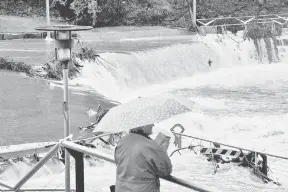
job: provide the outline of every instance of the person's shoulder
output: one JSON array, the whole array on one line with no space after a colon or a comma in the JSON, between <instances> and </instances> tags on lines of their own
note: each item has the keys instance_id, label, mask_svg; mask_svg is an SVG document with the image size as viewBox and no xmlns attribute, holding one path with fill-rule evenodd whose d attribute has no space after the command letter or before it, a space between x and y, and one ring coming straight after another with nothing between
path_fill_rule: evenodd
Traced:
<instances>
[{"instance_id":1,"label":"person's shoulder","mask_svg":"<svg viewBox=\"0 0 289 192\"><path fill-rule=\"evenodd\" d=\"M145 148L150 150L157 151L162 150L160 146L159 146L157 142L151 139L147 139L147 140L144 145L145 145Z\"/></svg>"},{"instance_id":2,"label":"person's shoulder","mask_svg":"<svg viewBox=\"0 0 289 192\"><path fill-rule=\"evenodd\" d=\"M143 138L140 136L136 134L128 134L124 136L119 140L119 143L129 143L134 144L143 143Z\"/></svg>"}]
</instances>

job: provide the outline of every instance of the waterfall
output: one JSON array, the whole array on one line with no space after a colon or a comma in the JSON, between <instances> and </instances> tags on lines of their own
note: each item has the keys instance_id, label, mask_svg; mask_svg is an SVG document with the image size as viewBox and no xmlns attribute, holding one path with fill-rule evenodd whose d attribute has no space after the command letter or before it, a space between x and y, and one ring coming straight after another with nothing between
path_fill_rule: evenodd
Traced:
<instances>
[{"instance_id":1,"label":"waterfall","mask_svg":"<svg viewBox=\"0 0 289 192\"><path fill-rule=\"evenodd\" d=\"M121 53L104 53L100 55L102 59L99 59L94 62L82 62L84 66L81 77L76 80L78 83L87 85L93 88L98 92L109 98L114 99L121 97L126 97L131 91L151 86L157 84L163 84L183 78L190 77L197 74L210 72L222 68L232 67L242 65L246 65L270 63L274 63L278 62L278 50L273 40L274 39L244 40L240 35L236 36L232 35L223 35L219 36L214 34L203 36L192 36L192 40L186 44L177 44L166 47L139 52Z\"/></svg>"}]
</instances>

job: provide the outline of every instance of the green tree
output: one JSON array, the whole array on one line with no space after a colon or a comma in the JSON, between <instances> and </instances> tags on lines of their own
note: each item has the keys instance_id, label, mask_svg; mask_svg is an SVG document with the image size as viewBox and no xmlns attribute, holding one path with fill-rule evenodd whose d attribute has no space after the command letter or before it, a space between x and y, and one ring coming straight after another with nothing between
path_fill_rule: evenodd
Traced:
<instances>
[{"instance_id":1,"label":"green tree","mask_svg":"<svg viewBox=\"0 0 289 192\"><path fill-rule=\"evenodd\" d=\"M164 0L160 1L161 0L129 0L125 2L125 10L124 23L128 25L136 24L143 25L149 25L147 24L154 25L161 24L162 21L166 18L172 13L172 9L170 4L168 1Z\"/></svg>"}]
</instances>

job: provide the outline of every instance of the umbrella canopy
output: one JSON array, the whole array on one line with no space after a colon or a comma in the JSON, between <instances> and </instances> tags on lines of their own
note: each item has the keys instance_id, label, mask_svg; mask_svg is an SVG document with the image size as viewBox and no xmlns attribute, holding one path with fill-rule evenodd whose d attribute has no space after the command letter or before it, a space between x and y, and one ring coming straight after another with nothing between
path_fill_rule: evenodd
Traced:
<instances>
[{"instance_id":1,"label":"umbrella canopy","mask_svg":"<svg viewBox=\"0 0 289 192\"><path fill-rule=\"evenodd\" d=\"M192 110L194 105L193 102L184 98L175 97L167 96L155 96L153 97L145 97L139 98L124 104L111 108L98 124L96 126L93 132L97 132L101 131L108 132L123 132L133 128L139 127L150 124L154 124L160 122L173 116L181 114Z\"/></svg>"}]
</instances>

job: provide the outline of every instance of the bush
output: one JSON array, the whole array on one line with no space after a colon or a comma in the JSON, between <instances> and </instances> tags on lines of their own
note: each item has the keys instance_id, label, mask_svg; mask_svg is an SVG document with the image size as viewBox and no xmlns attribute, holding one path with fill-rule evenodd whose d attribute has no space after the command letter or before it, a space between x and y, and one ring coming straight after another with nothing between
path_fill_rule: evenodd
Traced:
<instances>
[{"instance_id":1,"label":"bush","mask_svg":"<svg viewBox=\"0 0 289 192\"><path fill-rule=\"evenodd\" d=\"M249 38L254 40L255 39L260 39L264 38L273 37L274 35L272 28L270 25L264 25L256 24L257 23L249 25L248 25L247 29L245 33L245 38Z\"/></svg>"},{"instance_id":2,"label":"bush","mask_svg":"<svg viewBox=\"0 0 289 192\"><path fill-rule=\"evenodd\" d=\"M0 69L5 70L16 72L22 72L30 76L32 76L34 72L33 71L32 67L30 65L26 64L23 62L14 61L14 60L1 57L0 58Z\"/></svg>"},{"instance_id":3,"label":"bush","mask_svg":"<svg viewBox=\"0 0 289 192\"><path fill-rule=\"evenodd\" d=\"M61 62L55 59L52 60L44 64L43 69L46 73L46 75L44 75L44 78L59 80L61 80L63 76L63 73L62 66ZM76 60L72 59L68 66L69 66L69 68L68 77L71 79L75 77L80 73L79 66L75 65L75 61Z\"/></svg>"},{"instance_id":4,"label":"bush","mask_svg":"<svg viewBox=\"0 0 289 192\"><path fill-rule=\"evenodd\" d=\"M156 25L160 24L172 13L172 9L170 5L167 1L151 0L137 0L135 1L126 3L125 12L126 13L123 19L124 24L129 25L135 24L140 25Z\"/></svg>"},{"instance_id":5,"label":"bush","mask_svg":"<svg viewBox=\"0 0 289 192\"><path fill-rule=\"evenodd\" d=\"M72 56L71 60L69 64L69 72L68 77L71 79L77 77L81 70L82 66L79 62L79 58L81 60L93 60L98 56L94 49L85 47L84 47L72 54ZM63 76L62 67L62 66L61 62L55 59L53 59L46 63L45 63L43 67L42 68L45 72L44 78L59 80L61 80Z\"/></svg>"},{"instance_id":6,"label":"bush","mask_svg":"<svg viewBox=\"0 0 289 192\"><path fill-rule=\"evenodd\" d=\"M77 24L83 25L102 26L125 25L154 25L159 24L168 16L171 11L170 3L165 0L161 1L157 0L123 0L125 1L113 0L100 1L94 0L53 0L53 5L60 11L67 10L64 8L70 5L70 9L75 16L75 20ZM59 8L63 6L63 10ZM65 15L63 12L61 15Z\"/></svg>"},{"instance_id":7,"label":"bush","mask_svg":"<svg viewBox=\"0 0 289 192\"><path fill-rule=\"evenodd\" d=\"M32 77L39 77L47 79L61 80L63 76L62 67L61 62L55 59L53 59L47 62L43 65L41 70L37 69L34 70L30 65L26 64L23 62L18 62L11 59L0 57L0 69L5 70L16 72L22 72ZM79 74L82 67L79 62L79 60L94 60L98 56L94 49L86 47L84 47L72 54L72 56L71 60L69 64L69 73L68 75L70 79L74 78L75 77Z\"/></svg>"},{"instance_id":8,"label":"bush","mask_svg":"<svg viewBox=\"0 0 289 192\"><path fill-rule=\"evenodd\" d=\"M43 0L1 0L0 3L0 15L9 15L25 17L30 17L34 18L41 17L45 17L46 15L45 1ZM55 19L58 15L57 11L54 9L50 9L50 16ZM52 0L50 0L51 3Z\"/></svg>"},{"instance_id":9,"label":"bush","mask_svg":"<svg viewBox=\"0 0 289 192\"><path fill-rule=\"evenodd\" d=\"M79 58L81 60L93 60L98 56L97 52L93 49L88 47L82 47L81 49L74 53L73 52L74 57Z\"/></svg>"}]
</instances>

